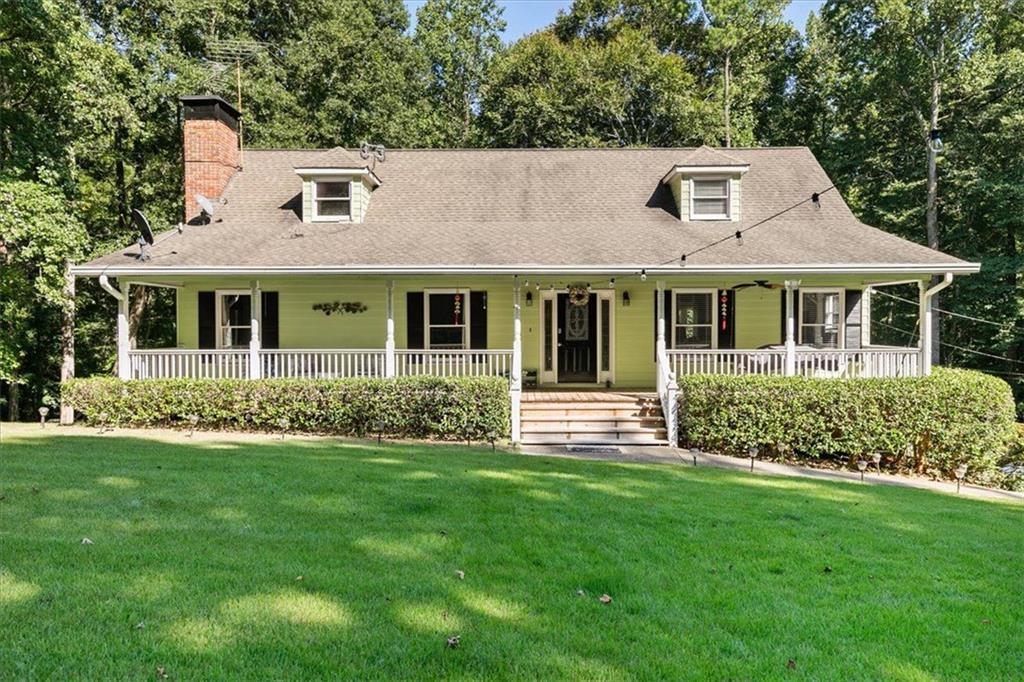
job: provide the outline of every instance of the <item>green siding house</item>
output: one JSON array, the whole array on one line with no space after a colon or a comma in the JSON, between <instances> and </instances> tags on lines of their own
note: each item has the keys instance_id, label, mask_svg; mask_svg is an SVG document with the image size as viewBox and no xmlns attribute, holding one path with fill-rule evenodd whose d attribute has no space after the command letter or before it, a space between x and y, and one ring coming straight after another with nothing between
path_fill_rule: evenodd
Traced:
<instances>
[{"instance_id":1,"label":"green siding house","mask_svg":"<svg viewBox=\"0 0 1024 682\"><path fill-rule=\"evenodd\" d=\"M225 100L205 96L184 98L185 215L182 226L157 235L153 245L133 245L74 268L76 276L95 277L118 302L118 373L126 381L166 377L390 377L417 374L503 376L509 380L514 442L526 438L520 417L529 401L543 401L545 391L645 394L660 404L671 435L676 376L687 373L766 374L841 377L912 376L929 372L930 297L958 274L977 272L978 267L858 222L808 148L408 150L239 150L238 113ZM872 343L871 288L899 282L919 284L922 345L889 348ZM129 347L127 290L139 286L171 287L177 292L177 347L144 349Z\"/></svg>"}]
</instances>

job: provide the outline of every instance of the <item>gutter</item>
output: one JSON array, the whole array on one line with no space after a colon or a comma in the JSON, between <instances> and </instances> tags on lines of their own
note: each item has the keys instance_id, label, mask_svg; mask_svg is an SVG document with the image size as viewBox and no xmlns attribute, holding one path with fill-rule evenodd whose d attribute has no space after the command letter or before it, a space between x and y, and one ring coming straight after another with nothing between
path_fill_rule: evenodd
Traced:
<instances>
[{"instance_id":1,"label":"gutter","mask_svg":"<svg viewBox=\"0 0 1024 682\"><path fill-rule=\"evenodd\" d=\"M512 265L479 265L392 266L359 264L328 266L107 266L80 265L71 267L72 274L83 277L96 277L209 275L228 276L308 275L428 275L434 274L479 275L636 275L644 271L650 275L677 275L836 274L893 274L946 275L975 273L980 271L980 263L964 262L944 265L924 264L813 264L801 265L769 264L756 266L694 265L678 266L631 264L556 266L530 264Z\"/></svg>"}]
</instances>

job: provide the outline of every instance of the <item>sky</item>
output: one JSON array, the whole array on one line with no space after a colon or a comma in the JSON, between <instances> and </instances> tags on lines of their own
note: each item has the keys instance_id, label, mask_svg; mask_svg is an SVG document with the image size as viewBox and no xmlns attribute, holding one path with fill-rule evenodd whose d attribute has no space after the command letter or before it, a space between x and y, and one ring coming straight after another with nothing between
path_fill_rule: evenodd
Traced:
<instances>
[{"instance_id":1,"label":"sky","mask_svg":"<svg viewBox=\"0 0 1024 682\"><path fill-rule=\"evenodd\" d=\"M507 23L507 28L503 37L507 44L527 34L545 27L553 22L560 9L567 9L571 4L571 0L499 0L499 4L505 7L503 16ZM784 15L803 32L808 14L821 6L825 0L792 0ZM414 25L416 12L427 0L403 0L409 11Z\"/></svg>"}]
</instances>

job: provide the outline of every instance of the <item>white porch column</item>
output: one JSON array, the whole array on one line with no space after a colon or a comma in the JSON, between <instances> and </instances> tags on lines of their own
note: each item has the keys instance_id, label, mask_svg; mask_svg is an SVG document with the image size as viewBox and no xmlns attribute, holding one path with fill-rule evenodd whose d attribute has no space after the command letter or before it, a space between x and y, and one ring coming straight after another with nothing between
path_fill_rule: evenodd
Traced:
<instances>
[{"instance_id":1,"label":"white porch column","mask_svg":"<svg viewBox=\"0 0 1024 682\"><path fill-rule=\"evenodd\" d=\"M262 379L262 365L260 356L261 344L262 300L260 286L258 281L251 281L250 287L251 337L249 347L249 379Z\"/></svg>"},{"instance_id":2,"label":"white porch column","mask_svg":"<svg viewBox=\"0 0 1024 682\"><path fill-rule=\"evenodd\" d=\"M511 440L514 445L518 445L521 440L521 415L522 369L521 324L520 289L519 276L514 276L513 299L513 332L512 361L510 381L511 421Z\"/></svg>"},{"instance_id":3,"label":"white porch column","mask_svg":"<svg viewBox=\"0 0 1024 682\"><path fill-rule=\"evenodd\" d=\"M117 334L117 355L118 377L124 381L132 378L129 353L130 347L129 313L130 305L130 284L121 282L121 295L118 301Z\"/></svg>"},{"instance_id":4,"label":"white porch column","mask_svg":"<svg viewBox=\"0 0 1024 682\"><path fill-rule=\"evenodd\" d=\"M931 373L932 322L931 300L927 293L928 285L927 281L919 281L919 318L918 322L920 331L919 340L919 376L927 376Z\"/></svg>"},{"instance_id":5,"label":"white porch column","mask_svg":"<svg viewBox=\"0 0 1024 682\"><path fill-rule=\"evenodd\" d=\"M396 376L395 330L394 317L394 280L388 281L386 300L386 327L385 350L385 377L390 378Z\"/></svg>"},{"instance_id":6,"label":"white porch column","mask_svg":"<svg viewBox=\"0 0 1024 682\"><path fill-rule=\"evenodd\" d=\"M787 280L785 283L786 330L785 349L786 353L785 360L785 376L794 376L796 373L796 347L794 299L794 289L800 285L798 281Z\"/></svg>"}]
</instances>

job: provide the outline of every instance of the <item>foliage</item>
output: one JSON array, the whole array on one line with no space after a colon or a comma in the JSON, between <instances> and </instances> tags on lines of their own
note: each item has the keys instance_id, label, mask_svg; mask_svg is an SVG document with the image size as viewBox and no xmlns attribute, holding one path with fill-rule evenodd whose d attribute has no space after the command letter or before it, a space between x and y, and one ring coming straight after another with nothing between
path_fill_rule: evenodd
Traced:
<instances>
[{"instance_id":1,"label":"foliage","mask_svg":"<svg viewBox=\"0 0 1024 682\"><path fill-rule=\"evenodd\" d=\"M51 368L40 368L39 362L48 356L38 351L52 344L40 322L51 316L59 321L65 306L72 305L64 296L66 265L81 257L85 233L77 219L69 214L59 191L39 183L0 179L0 380L23 383L31 371L41 372L52 379Z\"/></svg>"},{"instance_id":2,"label":"foliage","mask_svg":"<svg viewBox=\"0 0 1024 682\"><path fill-rule=\"evenodd\" d=\"M111 378L76 379L63 385L63 397L90 421L101 424L146 426L163 425L190 426L190 416L197 416L199 427L209 429L277 430L354 435L384 435L409 438L465 439L484 440L492 433L503 439L510 431L510 406L506 380L498 378L403 377L394 379L290 380L196 380L186 379L123 381Z\"/></svg>"},{"instance_id":3,"label":"foliage","mask_svg":"<svg viewBox=\"0 0 1024 682\"><path fill-rule=\"evenodd\" d=\"M452 444L360 443L339 439L229 434L159 434L4 424L0 588L0 669L19 679L151 680L160 666L171 680L444 679L473 680L842 680L889 679L1016 680L1022 669L1021 506L904 488L761 476L714 468L518 456ZM458 634L462 646L448 650L444 639Z\"/></svg>"},{"instance_id":4,"label":"foliage","mask_svg":"<svg viewBox=\"0 0 1024 682\"><path fill-rule=\"evenodd\" d=\"M758 447L767 454L815 458L844 455L860 459L878 451L887 465L897 469L935 472L948 478L959 464L968 464L968 479L982 483L999 482L997 464L1007 449L1014 433L1014 409L1011 392L1004 381L977 372L938 368L931 376L919 378L846 380L759 376L690 376L680 378L680 434L683 444L743 454L750 447Z\"/></svg>"}]
</instances>

